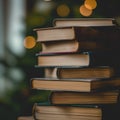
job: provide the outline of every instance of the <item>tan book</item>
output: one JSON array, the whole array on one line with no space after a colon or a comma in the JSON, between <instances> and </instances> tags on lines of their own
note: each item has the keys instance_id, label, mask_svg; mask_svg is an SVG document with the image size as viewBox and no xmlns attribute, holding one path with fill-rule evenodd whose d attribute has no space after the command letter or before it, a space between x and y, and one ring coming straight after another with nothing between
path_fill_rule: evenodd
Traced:
<instances>
[{"instance_id":1,"label":"tan book","mask_svg":"<svg viewBox=\"0 0 120 120\"><path fill-rule=\"evenodd\" d=\"M100 108L97 108L97 106L91 107L79 107L63 106L58 106L46 105L48 106L44 105L36 105L35 107L34 105L34 110L33 115L35 119L40 120L48 120L49 117L49 120L81 120L79 119L86 120L101 120L102 116L102 112Z\"/></svg>"},{"instance_id":2,"label":"tan book","mask_svg":"<svg viewBox=\"0 0 120 120\"><path fill-rule=\"evenodd\" d=\"M48 54L40 53L36 54L37 60L37 65L41 67L58 67L62 66L67 67L72 67L70 66L75 67L96 66L116 66L116 67L120 66L120 57L117 52L86 52L76 53L69 52L65 53L52 53Z\"/></svg>"},{"instance_id":3,"label":"tan book","mask_svg":"<svg viewBox=\"0 0 120 120\"><path fill-rule=\"evenodd\" d=\"M119 90L112 90L114 91L109 91L93 92L74 92L58 91L54 91L50 94L50 98L49 98L51 103L54 104L60 105L73 104L113 104L118 103L119 94Z\"/></svg>"},{"instance_id":4,"label":"tan book","mask_svg":"<svg viewBox=\"0 0 120 120\"><path fill-rule=\"evenodd\" d=\"M120 78L116 77L118 78L101 79L63 79L47 78L32 78L31 81L31 87L32 89L45 90L50 90L65 91L72 91L85 92L89 92L102 90L107 89L111 89L115 88L113 89L120 87Z\"/></svg>"},{"instance_id":5,"label":"tan book","mask_svg":"<svg viewBox=\"0 0 120 120\"><path fill-rule=\"evenodd\" d=\"M52 78L63 78L61 79L66 78L70 79L73 78L109 78L115 76L115 72L114 68L113 68L109 66L104 66L88 67L75 67L77 68L73 67L69 67L69 69L67 66L67 68L63 66L63 67L47 68L45 68L45 77Z\"/></svg>"},{"instance_id":6,"label":"tan book","mask_svg":"<svg viewBox=\"0 0 120 120\"><path fill-rule=\"evenodd\" d=\"M107 47L106 47L100 43L99 42L91 41L83 41L79 42L75 40L75 41L70 40L66 40L64 41L56 41L58 42L54 41L48 42L43 42L41 43L42 47L42 53L51 53L55 52L53 53L57 52L55 53L60 52L74 52L89 51L101 51L99 50L103 51L107 50Z\"/></svg>"},{"instance_id":7,"label":"tan book","mask_svg":"<svg viewBox=\"0 0 120 120\"><path fill-rule=\"evenodd\" d=\"M113 18L86 18L88 19L84 18L56 18L55 20L54 18L53 25L56 26L112 26L116 25L116 20Z\"/></svg>"},{"instance_id":8,"label":"tan book","mask_svg":"<svg viewBox=\"0 0 120 120\"><path fill-rule=\"evenodd\" d=\"M35 119L36 120L49 120L47 119L52 120L115 120L115 119L119 120L120 116L119 118L119 111L118 113L119 109L118 106L114 104L101 106L95 105L75 105L77 106L71 105L60 106L46 105L42 105L42 103L35 103L34 107L33 108L33 115Z\"/></svg>"},{"instance_id":9,"label":"tan book","mask_svg":"<svg viewBox=\"0 0 120 120\"><path fill-rule=\"evenodd\" d=\"M37 63L38 61L37 65L40 66L44 66L42 67L47 66L45 67L50 66L89 66L90 62L90 57L88 53L84 53L78 54L80 53L76 54L78 53L72 54L74 53L61 54L63 53L56 54L52 53L54 54L37 54L37 60L38 58Z\"/></svg>"}]
</instances>

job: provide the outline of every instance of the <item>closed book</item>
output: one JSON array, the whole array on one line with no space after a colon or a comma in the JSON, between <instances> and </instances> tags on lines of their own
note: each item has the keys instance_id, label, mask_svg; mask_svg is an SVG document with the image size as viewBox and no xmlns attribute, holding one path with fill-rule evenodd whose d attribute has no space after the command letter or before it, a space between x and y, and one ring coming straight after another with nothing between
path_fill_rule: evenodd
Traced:
<instances>
[{"instance_id":1,"label":"closed book","mask_svg":"<svg viewBox=\"0 0 120 120\"><path fill-rule=\"evenodd\" d=\"M116 21L115 18L86 18L88 19L84 18L57 18L53 20L53 26L112 26L116 25Z\"/></svg>"},{"instance_id":2,"label":"closed book","mask_svg":"<svg viewBox=\"0 0 120 120\"><path fill-rule=\"evenodd\" d=\"M44 90L48 90L65 91L72 91L85 92L89 92L102 90L109 89L115 89L119 87L120 87L120 78L118 77L114 78L104 79L65 79L49 78L32 78L31 81L31 88L33 89Z\"/></svg>"},{"instance_id":3,"label":"closed book","mask_svg":"<svg viewBox=\"0 0 120 120\"><path fill-rule=\"evenodd\" d=\"M108 66L104 66L88 67L66 67L62 66L62 67L49 68L45 68L44 73L45 71L45 77L52 78L69 78L67 79L72 78L109 78L115 76L116 72L115 72L116 70L112 67Z\"/></svg>"},{"instance_id":4,"label":"closed book","mask_svg":"<svg viewBox=\"0 0 120 120\"><path fill-rule=\"evenodd\" d=\"M102 115L101 109L96 106L91 105L81 106L56 106L43 104L43 105L40 103L35 103L33 107L33 115L35 119L40 120L48 120L49 117L49 120L62 120L60 119L67 120L80 120L78 119L87 120L101 120L102 116L101 113Z\"/></svg>"},{"instance_id":5,"label":"closed book","mask_svg":"<svg viewBox=\"0 0 120 120\"><path fill-rule=\"evenodd\" d=\"M117 104L106 105L102 106L101 104L101 106L93 105L75 105L77 106L71 105L59 106L44 104L42 106L42 103L35 103L33 107L33 116L35 120L48 120L49 117L49 120L118 120L120 119L119 114L119 106L118 108Z\"/></svg>"},{"instance_id":6,"label":"closed book","mask_svg":"<svg viewBox=\"0 0 120 120\"><path fill-rule=\"evenodd\" d=\"M64 105L68 104L66 105L73 104L111 104L118 103L119 94L119 90L108 90L110 91L106 91L92 92L74 92L58 91L52 91L50 95L49 99L51 103L51 104L56 105Z\"/></svg>"},{"instance_id":7,"label":"closed book","mask_svg":"<svg viewBox=\"0 0 120 120\"><path fill-rule=\"evenodd\" d=\"M108 51L107 47L99 42L93 41L80 41L80 42L75 40L75 41L70 40L67 40L63 41L59 41L55 42L57 41L45 42L41 42L42 50L41 52L44 53L51 53L55 52L53 53L57 52L55 53L60 52L75 52L90 51Z\"/></svg>"},{"instance_id":8,"label":"closed book","mask_svg":"<svg viewBox=\"0 0 120 120\"><path fill-rule=\"evenodd\" d=\"M40 53L36 54L37 58L37 65L43 67L56 67L63 66L67 67L71 66L75 67L86 66L113 66L117 67L120 66L120 57L118 53L116 52L110 53L112 52L89 52L75 53L70 52L66 53L52 53L48 54Z\"/></svg>"},{"instance_id":9,"label":"closed book","mask_svg":"<svg viewBox=\"0 0 120 120\"><path fill-rule=\"evenodd\" d=\"M37 34L37 41L39 42L43 42L60 41L67 41L65 40L71 41L69 40L74 41L79 41L80 43L87 42L96 42L105 47L108 49L114 50L115 49L119 49L120 41L119 42L120 36L120 29L116 26L100 26L84 27L86 26L82 27L78 27L71 26L67 27L56 27L40 28L36 28L35 31Z\"/></svg>"}]
</instances>

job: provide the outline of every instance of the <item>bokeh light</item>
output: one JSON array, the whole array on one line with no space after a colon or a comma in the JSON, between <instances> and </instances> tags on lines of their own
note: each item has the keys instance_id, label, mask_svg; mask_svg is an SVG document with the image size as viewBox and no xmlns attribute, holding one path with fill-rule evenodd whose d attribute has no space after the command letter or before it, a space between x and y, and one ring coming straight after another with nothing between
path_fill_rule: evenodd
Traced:
<instances>
[{"instance_id":1,"label":"bokeh light","mask_svg":"<svg viewBox=\"0 0 120 120\"><path fill-rule=\"evenodd\" d=\"M70 12L70 9L67 5L63 4L57 7L57 14L62 17L68 16Z\"/></svg>"},{"instance_id":2,"label":"bokeh light","mask_svg":"<svg viewBox=\"0 0 120 120\"><path fill-rule=\"evenodd\" d=\"M35 38L31 36L27 36L24 40L24 47L28 49L29 49L33 48L36 44L36 42Z\"/></svg>"},{"instance_id":3,"label":"bokeh light","mask_svg":"<svg viewBox=\"0 0 120 120\"><path fill-rule=\"evenodd\" d=\"M85 0L84 5L86 8L91 10L96 8L97 4L96 0Z\"/></svg>"},{"instance_id":4,"label":"bokeh light","mask_svg":"<svg viewBox=\"0 0 120 120\"><path fill-rule=\"evenodd\" d=\"M82 15L87 17L91 15L92 14L92 10L91 10L87 8L83 5L81 5L79 11L80 9L80 12Z\"/></svg>"}]
</instances>

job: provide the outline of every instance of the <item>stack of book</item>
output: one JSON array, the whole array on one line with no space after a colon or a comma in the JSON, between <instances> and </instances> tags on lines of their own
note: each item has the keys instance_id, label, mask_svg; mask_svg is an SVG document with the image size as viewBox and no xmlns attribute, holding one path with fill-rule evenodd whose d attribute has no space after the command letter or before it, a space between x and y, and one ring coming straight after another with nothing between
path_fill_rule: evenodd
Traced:
<instances>
[{"instance_id":1,"label":"stack of book","mask_svg":"<svg viewBox=\"0 0 120 120\"><path fill-rule=\"evenodd\" d=\"M109 18L101 18L73 19L67 18L69 19L54 19L54 27L42 28L36 28L35 31L37 34L37 42L40 42L42 46L42 51L36 54L37 59L37 63L36 67L40 67L44 68L45 78L31 78L31 88L39 90L50 90L51 92L47 103L35 103L33 107L33 115L34 119L41 120L77 120L115 120L120 119L118 111L120 109L119 102L119 96L120 78L119 74L120 64L119 48L120 42L120 31L116 24L115 19Z\"/></svg>"}]
</instances>

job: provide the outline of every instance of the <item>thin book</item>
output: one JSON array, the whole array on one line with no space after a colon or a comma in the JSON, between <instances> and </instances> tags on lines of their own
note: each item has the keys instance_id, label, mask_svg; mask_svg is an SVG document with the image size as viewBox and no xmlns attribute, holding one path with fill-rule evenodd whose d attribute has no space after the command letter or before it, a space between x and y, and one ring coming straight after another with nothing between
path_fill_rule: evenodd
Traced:
<instances>
[{"instance_id":1,"label":"thin book","mask_svg":"<svg viewBox=\"0 0 120 120\"><path fill-rule=\"evenodd\" d=\"M84 18L57 18L53 20L53 26L115 26L117 23L115 18L86 18L88 19Z\"/></svg>"}]
</instances>

